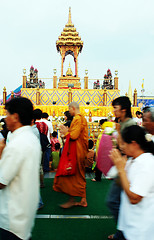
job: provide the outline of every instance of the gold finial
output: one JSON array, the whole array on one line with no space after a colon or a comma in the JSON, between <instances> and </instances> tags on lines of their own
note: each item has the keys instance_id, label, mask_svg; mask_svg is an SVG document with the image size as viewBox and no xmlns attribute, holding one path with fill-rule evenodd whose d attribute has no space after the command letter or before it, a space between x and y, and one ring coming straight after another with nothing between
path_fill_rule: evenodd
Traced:
<instances>
[{"instance_id":1,"label":"gold finial","mask_svg":"<svg viewBox=\"0 0 154 240\"><path fill-rule=\"evenodd\" d=\"M26 69L24 67L23 72L24 76L26 73Z\"/></svg>"},{"instance_id":2,"label":"gold finial","mask_svg":"<svg viewBox=\"0 0 154 240\"><path fill-rule=\"evenodd\" d=\"M72 76L73 74L70 64L70 63L69 61L69 66L67 72L66 71L66 76Z\"/></svg>"},{"instance_id":3,"label":"gold finial","mask_svg":"<svg viewBox=\"0 0 154 240\"><path fill-rule=\"evenodd\" d=\"M72 24L71 15L71 7L69 7L69 11L68 24Z\"/></svg>"},{"instance_id":4,"label":"gold finial","mask_svg":"<svg viewBox=\"0 0 154 240\"><path fill-rule=\"evenodd\" d=\"M6 87L5 88L4 86L3 91L6 91Z\"/></svg>"},{"instance_id":5,"label":"gold finial","mask_svg":"<svg viewBox=\"0 0 154 240\"><path fill-rule=\"evenodd\" d=\"M86 68L85 73L85 75L88 75L88 70Z\"/></svg>"},{"instance_id":6,"label":"gold finial","mask_svg":"<svg viewBox=\"0 0 154 240\"><path fill-rule=\"evenodd\" d=\"M117 78L118 72L118 70L115 70L115 74Z\"/></svg>"}]
</instances>

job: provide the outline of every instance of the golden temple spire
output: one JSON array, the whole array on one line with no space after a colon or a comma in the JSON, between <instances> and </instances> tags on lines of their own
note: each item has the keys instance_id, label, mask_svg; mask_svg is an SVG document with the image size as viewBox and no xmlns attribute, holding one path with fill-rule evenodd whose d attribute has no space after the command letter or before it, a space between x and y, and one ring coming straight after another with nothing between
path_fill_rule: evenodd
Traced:
<instances>
[{"instance_id":1,"label":"golden temple spire","mask_svg":"<svg viewBox=\"0 0 154 240\"><path fill-rule=\"evenodd\" d=\"M131 104L133 101L132 94L131 81L129 81L128 97L129 97Z\"/></svg>"},{"instance_id":2,"label":"golden temple spire","mask_svg":"<svg viewBox=\"0 0 154 240\"><path fill-rule=\"evenodd\" d=\"M74 27L74 24L72 23L71 14L71 7L69 7L69 12L68 21L66 25L64 26L67 27Z\"/></svg>"},{"instance_id":3,"label":"golden temple spire","mask_svg":"<svg viewBox=\"0 0 154 240\"><path fill-rule=\"evenodd\" d=\"M68 23L69 25L72 24L71 15L71 7L69 7L69 12Z\"/></svg>"}]
</instances>

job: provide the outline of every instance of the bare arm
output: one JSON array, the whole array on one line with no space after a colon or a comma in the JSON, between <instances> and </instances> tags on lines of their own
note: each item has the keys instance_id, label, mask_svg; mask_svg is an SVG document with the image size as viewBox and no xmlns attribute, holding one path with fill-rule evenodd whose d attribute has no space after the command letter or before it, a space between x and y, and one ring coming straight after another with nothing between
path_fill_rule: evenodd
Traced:
<instances>
[{"instance_id":1,"label":"bare arm","mask_svg":"<svg viewBox=\"0 0 154 240\"><path fill-rule=\"evenodd\" d=\"M120 150L114 149L111 152L110 157L117 168L117 170L118 170L121 181L122 186L129 199L132 204L136 204L140 202L142 198L142 196L136 194L130 191L130 184L127 177L125 169L126 161L127 160L126 156L122 157L119 151Z\"/></svg>"}]
</instances>

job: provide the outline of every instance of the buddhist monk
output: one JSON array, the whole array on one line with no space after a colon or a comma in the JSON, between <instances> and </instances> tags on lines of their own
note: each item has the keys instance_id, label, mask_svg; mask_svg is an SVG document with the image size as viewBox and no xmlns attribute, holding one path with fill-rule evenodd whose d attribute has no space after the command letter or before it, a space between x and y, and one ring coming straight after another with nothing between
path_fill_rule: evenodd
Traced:
<instances>
[{"instance_id":1,"label":"buddhist monk","mask_svg":"<svg viewBox=\"0 0 154 240\"><path fill-rule=\"evenodd\" d=\"M69 105L69 110L70 114L74 117L70 127L69 129L63 125L60 128L60 133L65 136L67 136L67 134L70 134L70 139L75 140L76 142L76 147L77 165L76 174L71 176L56 176L54 180L53 190L54 189L56 191L65 193L69 195L69 201L59 206L65 208L69 208L74 206L78 206L87 207L86 193L86 189L85 168L85 160L88 150L88 127L87 122L84 116L80 114L79 105L79 104L75 102L71 102ZM81 201L80 202L76 202L74 197L77 196L81 197Z\"/></svg>"}]
</instances>

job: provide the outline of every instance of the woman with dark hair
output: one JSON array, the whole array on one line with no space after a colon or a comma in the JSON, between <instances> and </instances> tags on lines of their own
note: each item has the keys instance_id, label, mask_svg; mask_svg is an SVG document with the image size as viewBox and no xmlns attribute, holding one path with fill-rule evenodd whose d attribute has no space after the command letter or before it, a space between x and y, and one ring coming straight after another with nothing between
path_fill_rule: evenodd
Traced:
<instances>
[{"instance_id":1,"label":"woman with dark hair","mask_svg":"<svg viewBox=\"0 0 154 240\"><path fill-rule=\"evenodd\" d=\"M73 120L73 116L71 116L69 111L65 111L64 114L65 121L70 121L68 120L72 121Z\"/></svg>"},{"instance_id":2,"label":"woman with dark hair","mask_svg":"<svg viewBox=\"0 0 154 240\"><path fill-rule=\"evenodd\" d=\"M65 124L64 125L68 127L69 129L71 124L71 123L73 119L73 116L71 116L69 111L65 111L64 114Z\"/></svg>"},{"instance_id":3,"label":"woman with dark hair","mask_svg":"<svg viewBox=\"0 0 154 240\"><path fill-rule=\"evenodd\" d=\"M120 152L116 149L112 149L110 156L116 167L118 171L120 178L123 190L121 195L121 199L120 210L118 220L118 229L123 232L124 237L120 239L126 239L130 240L135 239L145 240L150 237L154 235L154 227L153 229L154 217L153 213L154 211L154 176L153 172L154 166L154 143L149 139L145 133L144 129L138 126L134 125L124 129L122 133L122 138L123 142L121 146L123 151L127 156L132 157L127 160L126 157L122 157Z\"/></svg>"}]
</instances>

